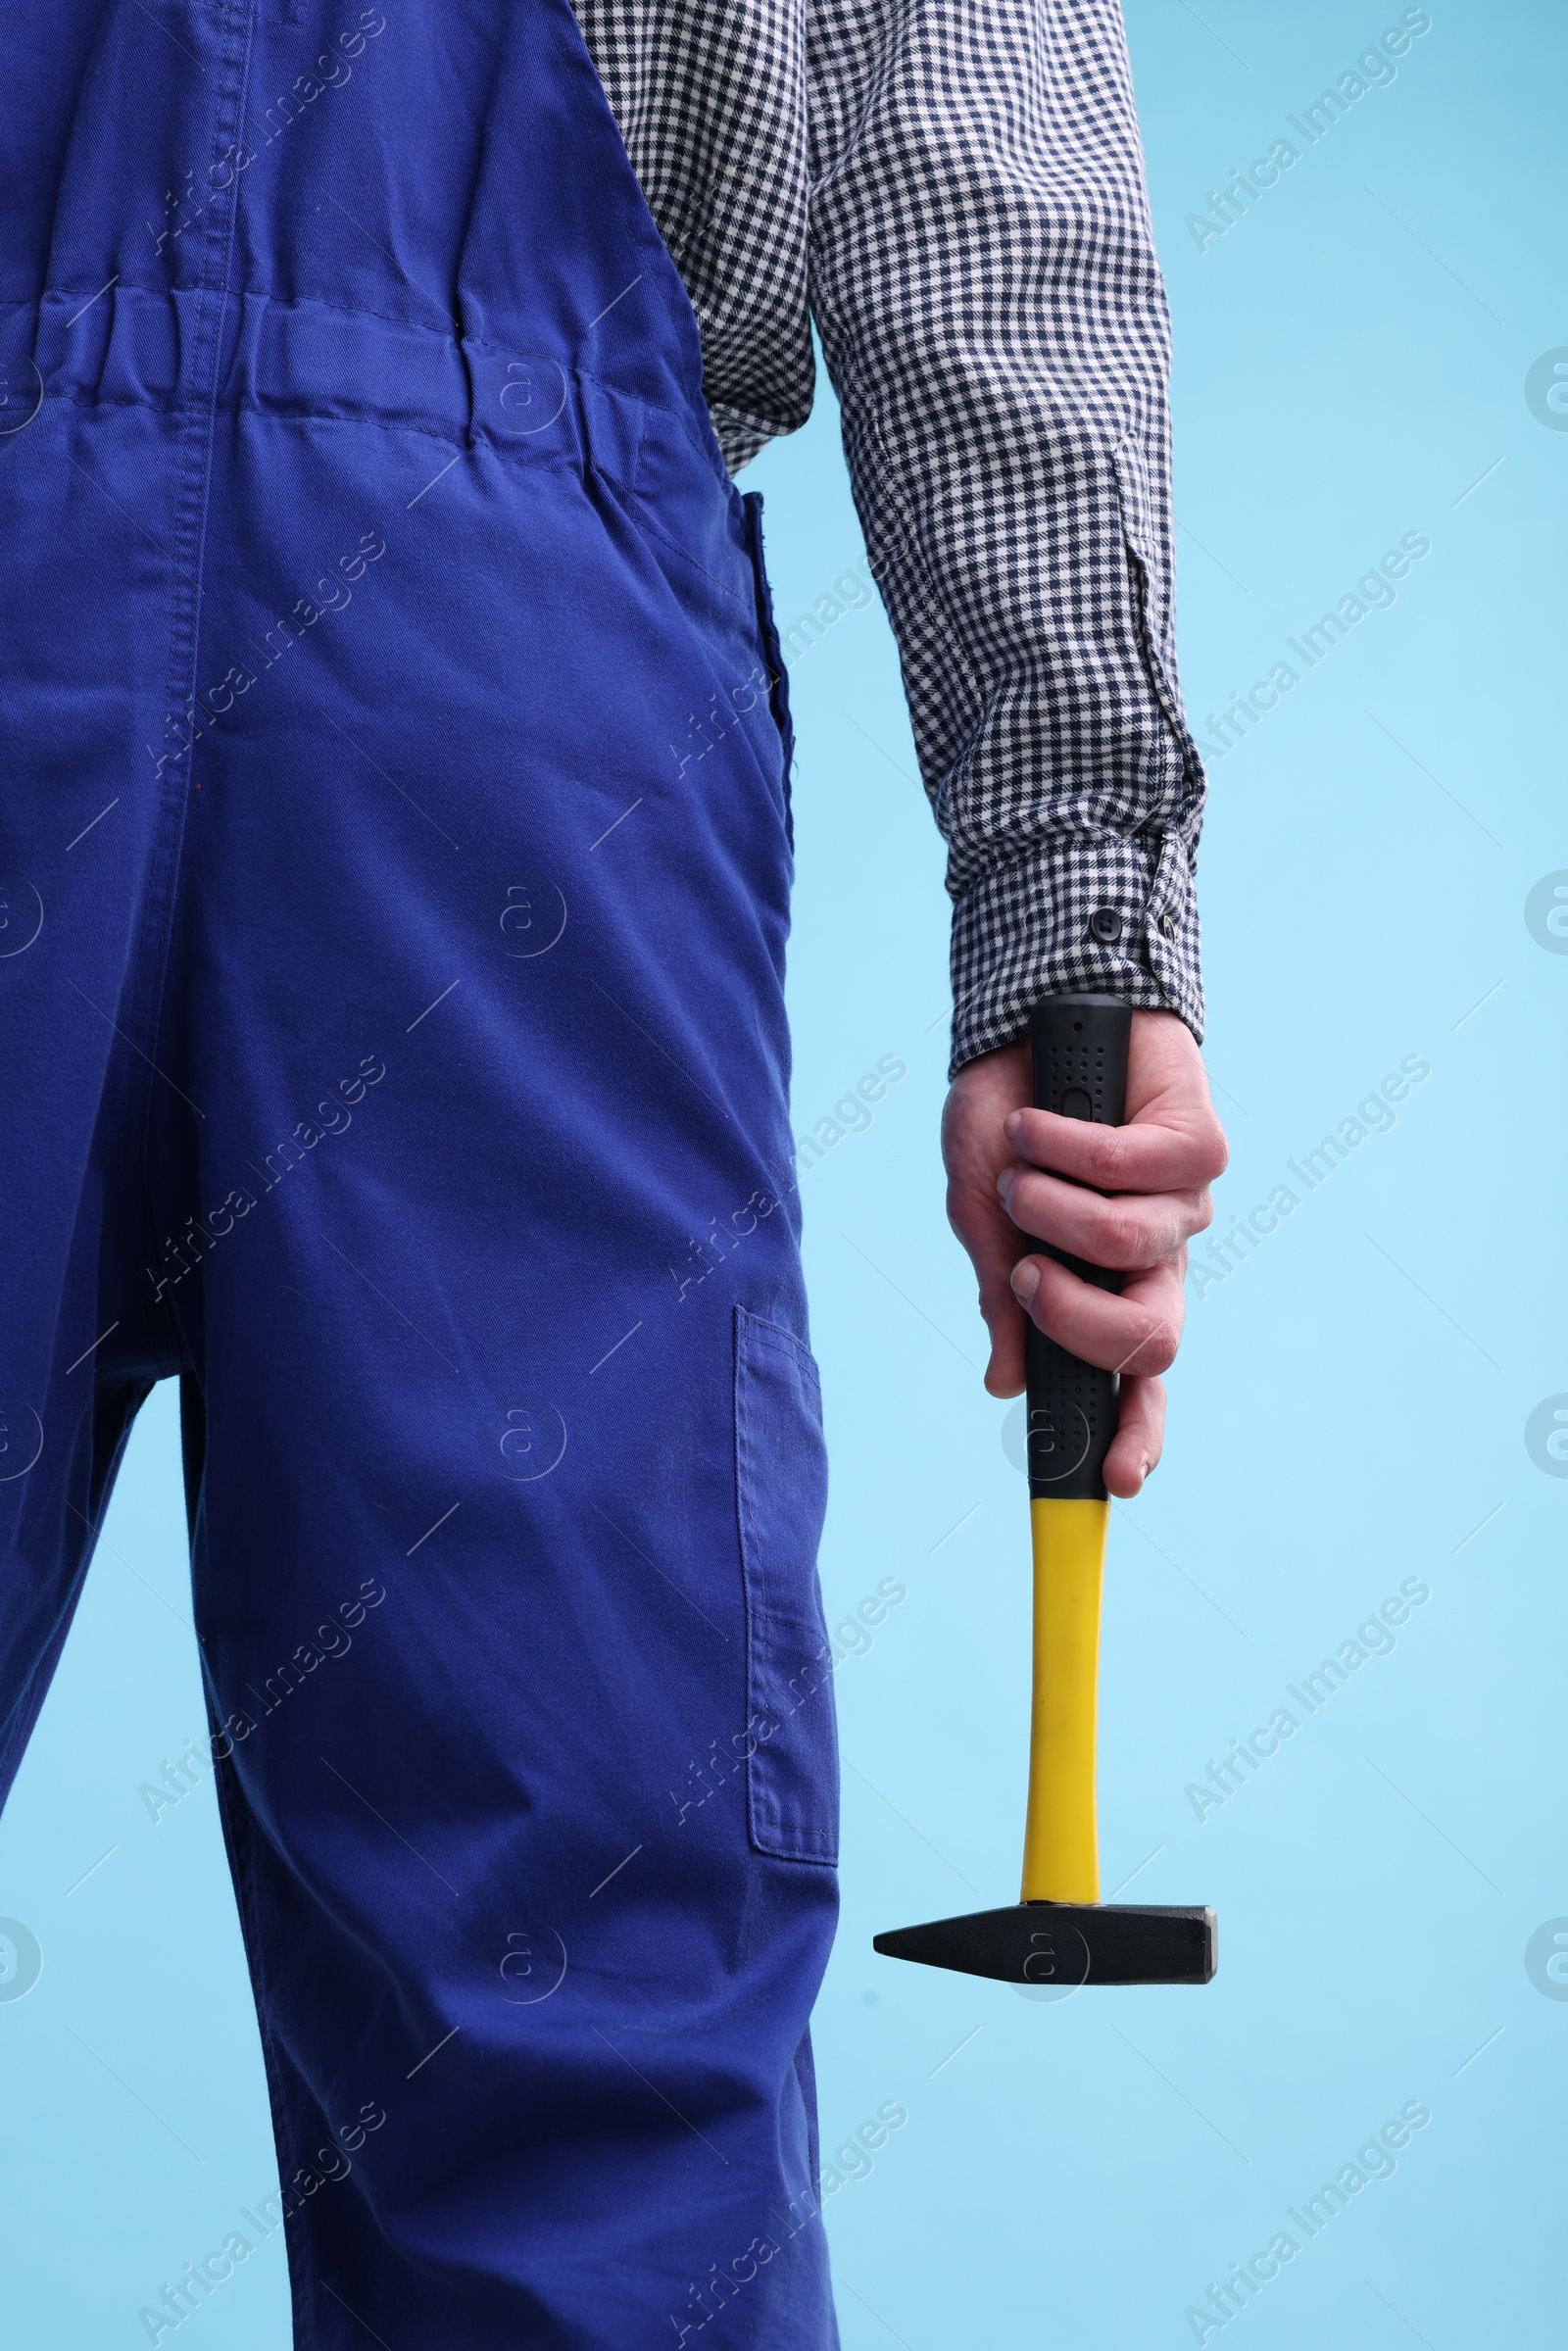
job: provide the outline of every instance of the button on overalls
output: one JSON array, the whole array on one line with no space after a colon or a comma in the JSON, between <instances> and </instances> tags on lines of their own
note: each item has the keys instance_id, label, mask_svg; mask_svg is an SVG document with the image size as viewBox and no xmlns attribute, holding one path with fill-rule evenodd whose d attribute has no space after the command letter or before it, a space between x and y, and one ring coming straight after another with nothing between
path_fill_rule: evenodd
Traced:
<instances>
[{"instance_id":1,"label":"button on overalls","mask_svg":"<svg viewBox=\"0 0 1568 2351\"><path fill-rule=\"evenodd\" d=\"M8 1786L50 1681L130 1421L155 1380L180 1377L197 1623L219 1798L258 2005L279 2157L298 2343L312 2351L620 2351L665 2343L815 2351L836 2342L819 2217L808 2017L834 1925L837 1790L831 1692L814 1560L825 1494L817 1379L807 1345L787 1101L788 730L752 501L728 484L703 404L697 329L564 0L56 0L9 29L0 80L0 1787ZM201 2304L189 2281L142 2318L156 2343Z\"/></svg>"}]
</instances>

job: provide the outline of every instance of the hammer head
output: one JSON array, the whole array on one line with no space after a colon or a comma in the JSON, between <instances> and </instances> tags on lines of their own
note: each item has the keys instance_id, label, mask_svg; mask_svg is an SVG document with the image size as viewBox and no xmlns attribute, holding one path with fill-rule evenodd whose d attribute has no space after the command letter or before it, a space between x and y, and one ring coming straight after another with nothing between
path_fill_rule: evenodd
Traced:
<instances>
[{"instance_id":1,"label":"hammer head","mask_svg":"<svg viewBox=\"0 0 1568 2351\"><path fill-rule=\"evenodd\" d=\"M1206 1984L1218 1965L1216 1914L1208 1907L1155 1907L1030 1901L877 1935L872 1947L885 1955L1022 1985L1073 1988L1084 1984Z\"/></svg>"}]
</instances>

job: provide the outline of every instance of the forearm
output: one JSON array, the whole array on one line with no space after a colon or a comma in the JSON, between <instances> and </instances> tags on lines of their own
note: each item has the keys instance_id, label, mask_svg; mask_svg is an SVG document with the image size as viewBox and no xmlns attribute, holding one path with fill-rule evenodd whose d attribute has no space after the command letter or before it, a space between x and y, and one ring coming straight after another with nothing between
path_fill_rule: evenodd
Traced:
<instances>
[{"instance_id":1,"label":"forearm","mask_svg":"<svg viewBox=\"0 0 1568 2351\"><path fill-rule=\"evenodd\" d=\"M1193 876L1203 793L1202 769L1183 719L1172 640L1166 310L1150 229L1118 15L1098 3L1008 0L955 22L936 0L890 0L857 28L853 58L818 34L812 84L822 116L813 213L813 302L844 411L846 448L869 552L899 641L924 781L948 848L954 925L955 1066L1022 1033L1031 1002L1049 989L1098 988L1145 1008L1174 1010L1200 1036L1202 1005Z\"/></svg>"}]
</instances>

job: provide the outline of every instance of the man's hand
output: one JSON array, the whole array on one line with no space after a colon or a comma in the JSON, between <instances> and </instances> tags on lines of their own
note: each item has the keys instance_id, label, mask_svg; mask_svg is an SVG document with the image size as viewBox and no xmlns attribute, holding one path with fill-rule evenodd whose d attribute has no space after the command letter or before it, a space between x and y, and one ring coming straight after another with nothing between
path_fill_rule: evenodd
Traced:
<instances>
[{"instance_id":1,"label":"man's hand","mask_svg":"<svg viewBox=\"0 0 1568 2351\"><path fill-rule=\"evenodd\" d=\"M1025 1385L1025 1315L1082 1360L1122 1373L1119 1430L1104 1463L1104 1484L1113 1495L1134 1496L1160 1457L1165 1401L1161 1373L1176 1354L1182 1328L1187 1241L1212 1220L1208 1185L1227 1165L1227 1143L1212 1107L1200 1054L1184 1021L1170 1012L1132 1012L1125 1125L1115 1129L1034 1110L1030 1047L1026 1039L979 1057L960 1069L946 1098L942 1133L950 1221L974 1264L992 1350L984 1384L995 1396L1016 1396ZM1049 1256L1020 1253L1027 1234L1127 1277L1119 1298L1085 1284Z\"/></svg>"}]
</instances>

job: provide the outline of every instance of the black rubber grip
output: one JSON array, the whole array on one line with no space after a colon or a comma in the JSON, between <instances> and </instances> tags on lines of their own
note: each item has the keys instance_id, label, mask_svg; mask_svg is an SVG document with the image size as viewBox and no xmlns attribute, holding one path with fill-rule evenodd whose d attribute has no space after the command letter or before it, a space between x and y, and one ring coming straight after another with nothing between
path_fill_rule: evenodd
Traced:
<instances>
[{"instance_id":1,"label":"black rubber grip","mask_svg":"<svg viewBox=\"0 0 1568 2351\"><path fill-rule=\"evenodd\" d=\"M1106 1498L1102 1468L1118 1424L1118 1375L1082 1363L1030 1323L1027 1334L1027 1455L1031 1498ZM1116 1126L1124 1122L1130 1008L1118 1000L1093 994L1043 998L1030 1015L1035 1106L1063 1115ZM1122 1275L1084 1262L1051 1246L1034 1242L1033 1248L1055 1258L1080 1278L1107 1291L1120 1292Z\"/></svg>"}]
</instances>

